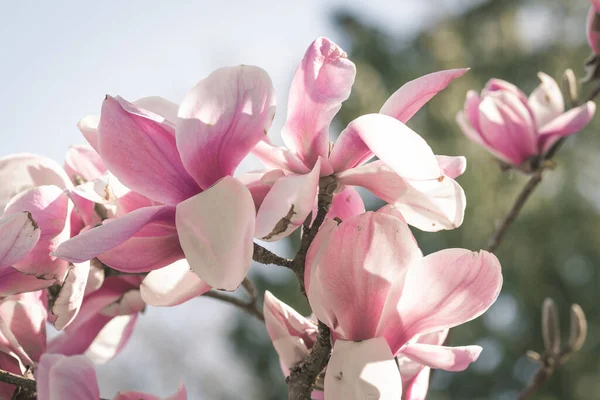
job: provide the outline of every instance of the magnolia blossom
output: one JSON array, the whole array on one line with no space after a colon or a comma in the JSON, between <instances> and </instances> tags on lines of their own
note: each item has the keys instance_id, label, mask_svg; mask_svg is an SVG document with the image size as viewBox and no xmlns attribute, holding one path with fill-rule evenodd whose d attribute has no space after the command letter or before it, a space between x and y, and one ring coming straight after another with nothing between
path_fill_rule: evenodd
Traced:
<instances>
[{"instance_id":1,"label":"magnolia blossom","mask_svg":"<svg viewBox=\"0 0 600 400\"><path fill-rule=\"evenodd\" d=\"M241 183L231 177L239 163L262 137L271 124L275 110L274 93L270 77L261 69L252 65L218 69L194 87L179 106L159 97L147 98L131 103L119 97L105 97L99 121L89 117L80 123L80 127L111 173L130 190L135 204L120 216L82 234L61 246L54 254L72 262L80 262L97 257L112 268L126 272L146 272L170 265L185 257L191 268L206 284L196 279L196 295L209 286L229 290L235 290L245 276L252 262L255 207L250 191Z\"/></svg>"},{"instance_id":2,"label":"magnolia blossom","mask_svg":"<svg viewBox=\"0 0 600 400\"><path fill-rule=\"evenodd\" d=\"M600 1L596 0L590 0L591 6L588 13L586 30L588 43L593 52L600 55Z\"/></svg>"},{"instance_id":3,"label":"magnolia blossom","mask_svg":"<svg viewBox=\"0 0 600 400\"><path fill-rule=\"evenodd\" d=\"M465 323L477 317L487 310L496 299L502 284L500 265L493 254L483 251L478 253L462 249L446 249L424 257L405 222L400 218L393 207L388 206L378 212L369 212L349 218L340 224L332 220L325 223L317 235L307 254L305 283L308 299L315 315L332 330L332 338L336 341L325 379L325 398L360 398L372 393L373 388L393 396L402 392L402 381L393 357L404 357L421 365L453 371L463 370L478 357L481 348L477 346L451 347L419 341L420 337Z\"/></svg>"},{"instance_id":4,"label":"magnolia blossom","mask_svg":"<svg viewBox=\"0 0 600 400\"><path fill-rule=\"evenodd\" d=\"M333 201L333 209L349 210L351 214L364 211L364 205L353 186L362 186L382 199L397 206L410 224L427 231L455 228L461 224L464 215L465 197L462 189L453 179L465 170L465 159L461 157L438 159L423 139L404 124L428 101L454 79L465 73L467 69L448 70L427 75L405 84L386 101L378 114L364 115L351 122L342 132L335 143L329 143L329 128L342 103L349 97L356 71L355 66L340 47L326 38L319 38L310 45L294 76L289 96L287 121L281 135L287 147L275 147L268 138L258 143L253 152L270 170L243 177L253 192L258 208L256 224L256 237L268 241L277 240L289 234L302 224L314 206L320 177L335 175L341 185ZM375 155L380 161L366 164Z\"/></svg>"},{"instance_id":5,"label":"magnolia blossom","mask_svg":"<svg viewBox=\"0 0 600 400\"><path fill-rule=\"evenodd\" d=\"M0 182L0 203L5 206L3 219L14 218L26 212L35 228L34 232L37 237L34 247L22 256L7 263L5 258L0 264L0 294L7 295L45 288L56 284L60 287L56 301L52 304L50 319L57 329L62 329L68 325L77 314L82 301L90 269L89 262L71 264L50 254L63 242L83 230L99 223L101 219L96 213L94 202L80 196L77 189L74 185L96 179L107 171L97 153L88 145L78 145L70 147L66 156L64 169L54 161L45 157L29 154L19 154L7 156L0 159L0 177L6 178ZM12 245L12 254L22 247ZM1 224L0 231L9 225ZM22 240L27 235L20 235Z\"/></svg>"},{"instance_id":6,"label":"magnolia blossom","mask_svg":"<svg viewBox=\"0 0 600 400\"><path fill-rule=\"evenodd\" d=\"M36 291L7 297L0 301L0 369L19 375L30 376L41 356L46 350L46 322L47 316L45 291ZM15 390L15 386L5 383L0 383L0 399L11 399Z\"/></svg>"},{"instance_id":7,"label":"magnolia blossom","mask_svg":"<svg viewBox=\"0 0 600 400\"><path fill-rule=\"evenodd\" d=\"M490 80L479 96L475 91L468 91L463 112L457 113L457 121L466 136L471 140L485 148L501 160L511 165L519 165L534 156L543 155L559 139L577 132L587 125L595 113L595 103L591 101L565 112L565 104L560 88L554 79L540 71L539 76L541 83L528 97L519 89L511 83L497 79Z\"/></svg>"},{"instance_id":8,"label":"magnolia blossom","mask_svg":"<svg viewBox=\"0 0 600 400\"><path fill-rule=\"evenodd\" d=\"M95 369L91 361L86 356L67 356L55 354L45 354L41 358L36 374L37 388L37 399L42 400L66 399L89 400L99 400L100 394ZM161 400L156 396L144 393L128 391L130 392L119 392L112 400ZM162 400L187 400L187 392L182 382L175 394Z\"/></svg>"}]
</instances>

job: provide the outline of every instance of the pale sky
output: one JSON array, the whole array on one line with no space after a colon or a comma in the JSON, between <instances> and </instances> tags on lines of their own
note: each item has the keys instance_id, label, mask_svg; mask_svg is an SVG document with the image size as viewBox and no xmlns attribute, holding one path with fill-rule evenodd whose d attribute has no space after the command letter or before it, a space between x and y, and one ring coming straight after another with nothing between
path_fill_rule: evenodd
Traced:
<instances>
[{"instance_id":1,"label":"pale sky","mask_svg":"<svg viewBox=\"0 0 600 400\"><path fill-rule=\"evenodd\" d=\"M160 1L156 0L116 1L75 1L55 0L40 2L5 2L0 16L2 60L0 71L2 94L0 98L0 119L4 121L1 136L0 156L20 152L43 154L61 162L69 145L85 142L76 127L77 120L89 114L97 114L105 94L118 95L130 100L157 94L178 103L190 88L216 68L229 65L252 64L262 67L271 75L278 95L278 111L272 135L284 120L288 86L294 71L308 45L317 37L325 35L344 47L348 44L331 22L332 12L342 6L352 9L364 20L377 22L384 30L407 36L424 24L430 24L472 0L397 0L346 1L342 0L268 1ZM215 379L232 382L224 398L243 398L243 386L247 377L227 345L225 334L228 322L239 311L218 304L212 299L196 299L173 309L150 309L141 318L130 344L121 355L107 365L98 368L102 397L112 398L118 389L141 389L164 397L174 391L180 378L185 380L191 399L214 399L210 387Z\"/></svg>"}]
</instances>

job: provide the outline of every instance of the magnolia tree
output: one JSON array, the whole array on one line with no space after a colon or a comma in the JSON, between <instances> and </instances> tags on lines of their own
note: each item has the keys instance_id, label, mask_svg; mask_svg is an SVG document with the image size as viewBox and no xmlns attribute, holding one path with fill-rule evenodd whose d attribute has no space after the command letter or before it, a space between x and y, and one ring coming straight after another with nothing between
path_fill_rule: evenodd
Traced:
<instances>
[{"instance_id":1,"label":"magnolia tree","mask_svg":"<svg viewBox=\"0 0 600 400\"><path fill-rule=\"evenodd\" d=\"M84 117L78 125L89 144L70 147L63 168L48 158L30 154L9 155L0 159L0 395L4 399L100 399L94 364L109 361L126 345L140 313L147 306L170 307L203 294L231 304L262 320L280 360L290 399L426 399L431 369L463 371L485 350L478 346L444 347L449 329L477 318L493 304L502 287L501 264L493 254L546 170L553 166L551 159L568 136L581 130L594 116L596 89L586 89L580 97L573 71L565 71L562 90L552 77L540 72L540 85L528 96L509 82L492 78L479 94L470 90L456 120L466 135L494 155L503 169L515 169L532 176L491 238L487 250L446 249L424 256L409 227L432 232L461 226L467 197L455 179L466 170L465 157L435 155L424 139L405 125L417 111L467 69L446 70L426 75L402 86L375 113L357 117L330 143L330 124L350 93L356 70L344 51L329 39L319 38L308 47L291 84L286 121L281 134L285 147L274 146L269 131L275 112L275 94L269 75L256 65L219 68L192 88L179 105L156 96L130 102L120 97L105 97L99 115ZM519 398L529 399L557 368L584 345L587 324L581 307L573 304L568 341L561 344L558 311L550 298L541 307L545 352L527 354L541 366ZM267 291L261 294L246 276L253 261L293 270L314 314L304 317ZM261 246L261 242L279 241L300 229L301 243L294 259L286 259ZM588 40L595 53L600 54L600 2L594 1L588 17ZM389 204L376 211L367 211L355 187L365 188ZM236 174L237 165L251 153L265 165L262 170ZM121 391L114 399L158 399L155 395ZM597 78L598 55L589 59L587 83ZM46 323L63 332L49 341L46 336ZM169 399L187 399L183 382ZM242 287L248 299L226 293Z\"/></svg>"}]
</instances>

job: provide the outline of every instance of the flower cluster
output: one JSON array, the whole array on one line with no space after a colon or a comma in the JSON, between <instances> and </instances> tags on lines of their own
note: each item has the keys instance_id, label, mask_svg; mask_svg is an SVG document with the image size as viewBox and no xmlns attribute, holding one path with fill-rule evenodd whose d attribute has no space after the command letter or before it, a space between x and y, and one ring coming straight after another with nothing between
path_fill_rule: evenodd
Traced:
<instances>
[{"instance_id":1,"label":"flower cluster","mask_svg":"<svg viewBox=\"0 0 600 400\"><path fill-rule=\"evenodd\" d=\"M69 148L64 168L47 158L28 154L11 155L0 160L0 369L37 380L38 399L63 398L98 400L99 392L92 362L107 362L127 344L138 315L147 306L173 306L213 290L234 291L244 282L255 256L255 240L278 241L303 226L307 246L293 262L315 317L305 318L267 291L264 297L265 326L287 376L307 358L322 332L318 326L327 326L326 342L333 347L326 371L313 392L313 398L342 399L378 398L416 400L425 398L431 368L460 372L477 359L482 349L477 346L448 347L443 345L449 329L478 317L493 304L502 286L501 266L491 252L448 249L424 256L408 226L431 232L456 228L462 224L466 204L465 193L455 179L466 170L465 157L436 155L425 141L405 123L436 94L468 70L459 69L436 72L411 81L393 93L377 113L360 116L343 129L334 143L329 140L331 122L350 93L357 69L338 45L322 37L310 44L294 76L289 95L287 118L281 134L285 147L276 146L268 134L275 112L275 92L268 74L259 67L246 65L218 69L193 87L179 105L157 96L131 102L119 97L106 96L99 115L83 118L78 125L89 144ZM457 117L466 134L505 162L516 165L544 153L560 138L580 130L595 113L592 101L566 112L562 95L553 79L541 73L542 84L528 99L513 84L492 79L480 96L469 91L464 112ZM387 203L382 209L368 212L355 187L365 188ZM260 159L265 169L241 173L237 168L248 155ZM116 399L157 399L151 395L130 392L117 394ZM63 333L47 342L46 319ZM2 383L0 397L11 398L15 387ZM170 399L186 399L184 385Z\"/></svg>"}]
</instances>

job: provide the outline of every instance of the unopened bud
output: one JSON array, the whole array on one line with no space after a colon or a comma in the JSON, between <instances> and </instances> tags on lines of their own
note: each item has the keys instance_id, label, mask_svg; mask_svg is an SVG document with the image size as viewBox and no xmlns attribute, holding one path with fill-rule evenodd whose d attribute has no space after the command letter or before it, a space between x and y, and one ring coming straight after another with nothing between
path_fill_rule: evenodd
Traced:
<instances>
[{"instance_id":1,"label":"unopened bud","mask_svg":"<svg viewBox=\"0 0 600 400\"><path fill-rule=\"evenodd\" d=\"M562 79L562 92L567 104L573 104L576 102L578 95L577 79L572 69L566 69L563 74Z\"/></svg>"},{"instance_id":2,"label":"unopened bud","mask_svg":"<svg viewBox=\"0 0 600 400\"><path fill-rule=\"evenodd\" d=\"M571 305L570 326L570 334L568 344L569 348L571 352L577 352L582 348L586 338L587 334L587 321L584 313L581 307L576 304Z\"/></svg>"},{"instance_id":3,"label":"unopened bud","mask_svg":"<svg viewBox=\"0 0 600 400\"><path fill-rule=\"evenodd\" d=\"M554 355L558 354L560 351L560 331L558 310L556 305L552 299L546 298L544 301L542 311L542 334L546 353Z\"/></svg>"},{"instance_id":4,"label":"unopened bud","mask_svg":"<svg viewBox=\"0 0 600 400\"><path fill-rule=\"evenodd\" d=\"M530 350L529 350L526 352L526 356L532 361L539 364L542 364L542 356L538 353L534 351Z\"/></svg>"}]
</instances>

